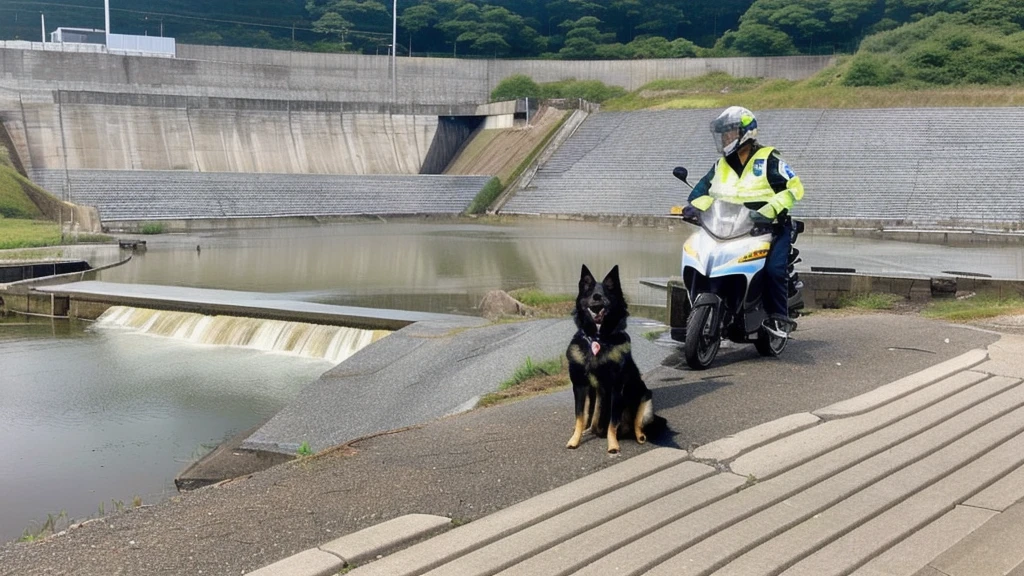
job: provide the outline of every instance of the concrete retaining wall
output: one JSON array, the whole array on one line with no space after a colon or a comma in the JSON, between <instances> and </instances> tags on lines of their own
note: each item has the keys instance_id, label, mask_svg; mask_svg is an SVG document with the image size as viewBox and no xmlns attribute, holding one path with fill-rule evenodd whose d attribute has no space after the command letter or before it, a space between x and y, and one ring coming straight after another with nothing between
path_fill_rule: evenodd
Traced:
<instances>
[{"instance_id":1,"label":"concrete retaining wall","mask_svg":"<svg viewBox=\"0 0 1024 576\"><path fill-rule=\"evenodd\" d=\"M180 45L176 59L0 48L0 84L19 90L50 89L275 99L447 104L488 102L491 90L505 77L518 73L530 75L539 83L567 79L596 80L633 90L655 79L699 76L712 71L725 71L735 76L804 79L833 63L833 56L811 56L764 58L679 59L628 61L577 61L398 58L394 100L388 56L309 53Z\"/></svg>"}]
</instances>

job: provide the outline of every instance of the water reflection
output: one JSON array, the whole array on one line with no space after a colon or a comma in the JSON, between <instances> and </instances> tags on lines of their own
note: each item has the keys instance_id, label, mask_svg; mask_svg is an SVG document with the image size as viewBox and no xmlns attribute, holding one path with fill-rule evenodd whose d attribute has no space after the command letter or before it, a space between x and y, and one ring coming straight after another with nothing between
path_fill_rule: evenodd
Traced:
<instances>
[{"instance_id":1,"label":"water reflection","mask_svg":"<svg viewBox=\"0 0 1024 576\"><path fill-rule=\"evenodd\" d=\"M0 399L0 500L0 540L15 539L34 523L62 510L78 520L97 515L101 502L109 512L113 499L129 503L136 494L150 504L173 492L173 478L186 464L230 435L257 425L283 407L305 385L331 366L327 362L237 349L200 346L166 338L114 331L96 332L76 323L27 321L14 316L0 325Z\"/></svg>"},{"instance_id":2,"label":"water reflection","mask_svg":"<svg viewBox=\"0 0 1024 576\"><path fill-rule=\"evenodd\" d=\"M264 292L290 292L295 297L327 303L440 312L475 313L475 307L487 290L532 287L555 293L575 293L581 263L602 274L618 263L627 295L634 304L657 305L665 303L662 293L639 286L639 278L678 275L681 245L692 229L686 224L671 230L578 222L543 220L497 225L407 222L380 224L339 224L316 227L256 230L185 236L169 235L149 237L149 250L125 266L102 272L98 279L119 282L165 284ZM954 247L807 235L799 239L804 267L821 266L853 268L866 273L938 275L945 271L980 273L999 278L1024 278L1024 248L1013 246Z\"/></svg>"}]
</instances>

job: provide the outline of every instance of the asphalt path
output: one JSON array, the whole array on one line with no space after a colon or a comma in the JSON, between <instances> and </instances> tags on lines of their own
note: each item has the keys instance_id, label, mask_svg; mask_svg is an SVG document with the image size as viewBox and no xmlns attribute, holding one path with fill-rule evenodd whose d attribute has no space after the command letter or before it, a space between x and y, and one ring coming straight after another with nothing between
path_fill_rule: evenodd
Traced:
<instances>
[{"instance_id":1,"label":"asphalt path","mask_svg":"<svg viewBox=\"0 0 1024 576\"><path fill-rule=\"evenodd\" d=\"M655 410L667 419L670 429L643 446L623 439L621 456L607 456L605 441L586 434L578 450L564 448L573 428L571 391L567 389L490 408L479 409L359 440L322 454L277 466L246 478L184 494L160 505L110 516L46 541L0 547L0 575L51 574L240 574L341 536L404 514L423 513L447 516L459 522L471 521L661 445L691 448L789 414L817 409L860 394L976 348L983 348L999 339L997 333L906 315L878 314L846 315L820 312L804 319L782 358L760 358L751 345L724 349L711 369L699 372L688 370L677 351L644 376L655 395Z\"/></svg>"}]
</instances>

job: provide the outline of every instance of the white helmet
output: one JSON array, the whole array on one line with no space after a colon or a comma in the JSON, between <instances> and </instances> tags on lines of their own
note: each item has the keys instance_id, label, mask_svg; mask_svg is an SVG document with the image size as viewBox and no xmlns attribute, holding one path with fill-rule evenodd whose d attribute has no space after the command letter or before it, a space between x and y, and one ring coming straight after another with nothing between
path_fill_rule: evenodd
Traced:
<instances>
[{"instance_id":1,"label":"white helmet","mask_svg":"<svg viewBox=\"0 0 1024 576\"><path fill-rule=\"evenodd\" d=\"M757 135L757 122L752 112L744 107L732 106L723 111L715 120L711 122L710 128L715 140L717 148L724 157L733 153L745 142L754 140Z\"/></svg>"}]
</instances>

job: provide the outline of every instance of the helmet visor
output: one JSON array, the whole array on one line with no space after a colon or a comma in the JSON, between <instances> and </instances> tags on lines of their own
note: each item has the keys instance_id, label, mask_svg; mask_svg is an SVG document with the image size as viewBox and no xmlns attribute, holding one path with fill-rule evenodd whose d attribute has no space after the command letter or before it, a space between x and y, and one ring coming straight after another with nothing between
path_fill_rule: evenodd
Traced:
<instances>
[{"instance_id":1,"label":"helmet visor","mask_svg":"<svg viewBox=\"0 0 1024 576\"><path fill-rule=\"evenodd\" d=\"M713 126L712 132L718 152L722 154L727 154L732 152L735 148L740 135L739 127L734 127L723 130L716 130Z\"/></svg>"}]
</instances>

